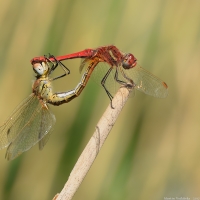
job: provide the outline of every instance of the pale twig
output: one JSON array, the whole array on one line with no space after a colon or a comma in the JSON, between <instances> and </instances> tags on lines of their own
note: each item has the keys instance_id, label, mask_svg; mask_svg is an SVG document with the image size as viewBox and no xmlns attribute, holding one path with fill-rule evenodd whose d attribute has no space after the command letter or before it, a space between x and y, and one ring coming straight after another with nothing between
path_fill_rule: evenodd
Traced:
<instances>
[{"instance_id":1,"label":"pale twig","mask_svg":"<svg viewBox=\"0 0 200 200\"><path fill-rule=\"evenodd\" d=\"M128 98L129 94L129 90L123 87L118 90L118 91L112 101L112 105L114 109L109 105L101 118L98 123L96 127L96 130L83 151L74 167L63 189L60 194L57 194L54 198L54 199L59 200L71 200L80 185L93 163L98 153L105 141L108 135L115 123L119 114L120 113Z\"/></svg>"}]
</instances>

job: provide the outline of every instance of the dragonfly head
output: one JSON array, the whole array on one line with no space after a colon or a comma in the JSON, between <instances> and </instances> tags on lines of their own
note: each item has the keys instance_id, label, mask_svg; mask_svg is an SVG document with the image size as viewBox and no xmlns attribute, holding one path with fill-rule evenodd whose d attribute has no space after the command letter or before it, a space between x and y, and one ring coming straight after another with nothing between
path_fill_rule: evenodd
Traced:
<instances>
[{"instance_id":1,"label":"dragonfly head","mask_svg":"<svg viewBox=\"0 0 200 200\"><path fill-rule=\"evenodd\" d=\"M137 63L137 59L133 56L133 54L128 53L127 55L126 53L122 60L122 67L125 69L129 69L135 67Z\"/></svg>"},{"instance_id":2,"label":"dragonfly head","mask_svg":"<svg viewBox=\"0 0 200 200\"><path fill-rule=\"evenodd\" d=\"M45 63L47 62L36 62L34 63L33 64L33 69L35 73L39 76L45 75L48 71L49 68L47 64Z\"/></svg>"}]
</instances>

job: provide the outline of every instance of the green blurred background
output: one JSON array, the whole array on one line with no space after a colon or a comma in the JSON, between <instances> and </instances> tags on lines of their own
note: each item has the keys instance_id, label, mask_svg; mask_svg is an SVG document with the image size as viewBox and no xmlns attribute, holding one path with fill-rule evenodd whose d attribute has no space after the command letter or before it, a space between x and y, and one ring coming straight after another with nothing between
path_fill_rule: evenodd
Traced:
<instances>
[{"instance_id":1,"label":"green blurred background","mask_svg":"<svg viewBox=\"0 0 200 200\"><path fill-rule=\"evenodd\" d=\"M169 96L165 99L157 99L138 92L127 103L90 171L73 199L102 200L130 200L135 199L139 200L150 199L159 200L165 197L200 197L200 101L200 0L167 1L161 0L146 1L116 0L108 0L98 1L92 0L78 1L74 0L26 1L0 0L0 52L1 68L0 77L0 120L2 124L18 104L31 93L31 87L34 75L30 61L33 57L51 53L56 56L74 52L88 48L94 48L104 45L114 44L123 51L133 53L141 66L159 77L169 85ZM43 200L52 199L55 194L60 192L82 150L91 136L99 119L108 105L109 100L104 91L90 80L88 85L79 98L67 104L58 107L50 106L57 120L53 133L48 143L41 152L36 146L13 161L7 162L4 158L6 150L0 150L0 200L20 200L24 199L35 200ZM65 62L72 72L68 77L55 81L54 91L66 91L74 88L80 79L79 69L80 59Z\"/></svg>"}]
</instances>

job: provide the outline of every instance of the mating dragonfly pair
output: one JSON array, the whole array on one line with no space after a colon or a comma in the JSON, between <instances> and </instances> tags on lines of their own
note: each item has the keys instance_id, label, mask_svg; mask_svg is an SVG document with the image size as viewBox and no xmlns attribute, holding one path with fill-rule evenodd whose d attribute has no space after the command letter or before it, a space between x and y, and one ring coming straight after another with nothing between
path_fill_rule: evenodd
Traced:
<instances>
[{"instance_id":1,"label":"mating dragonfly pair","mask_svg":"<svg viewBox=\"0 0 200 200\"><path fill-rule=\"evenodd\" d=\"M34 145L39 142L39 149L43 149L49 138L52 128L55 123L55 116L50 111L47 104L60 105L66 103L79 96L86 85L91 75L92 75L97 82L101 83L108 96L112 103L113 94L120 85L129 88L134 88L147 94L155 97L164 98L167 96L167 84L138 65L137 60L132 54L121 52L116 46L110 45L112 46L105 46L94 49L87 49L76 53L55 57L51 55L48 57L44 56L32 58L31 62L34 72L37 74L36 79L32 87L32 94L22 102L14 111L4 124L0 128L0 149L8 147L5 156L8 160L12 160L25 151L29 150ZM80 71L84 71L80 83L72 90L65 92L57 93L53 93L52 86L52 81L70 74L70 71L61 61L76 58L83 58L80 67ZM65 71L62 75L51 79L50 76L59 65Z\"/></svg>"}]
</instances>

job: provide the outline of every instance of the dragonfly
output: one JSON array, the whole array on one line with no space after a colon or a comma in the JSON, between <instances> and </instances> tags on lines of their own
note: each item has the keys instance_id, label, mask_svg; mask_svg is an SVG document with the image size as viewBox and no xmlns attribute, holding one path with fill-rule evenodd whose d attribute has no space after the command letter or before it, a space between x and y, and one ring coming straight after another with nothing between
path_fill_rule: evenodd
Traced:
<instances>
[{"instance_id":1,"label":"dragonfly","mask_svg":"<svg viewBox=\"0 0 200 200\"><path fill-rule=\"evenodd\" d=\"M61 56L57 56L56 59L60 61L77 58L83 58L80 67L80 71L84 71L82 70L85 69L84 78L84 86L86 84L92 74L94 80L102 85L108 96L111 101L111 107L112 105L112 100L113 96L117 89L121 86L127 87L129 90L134 88L148 95L160 98L165 98L168 94L168 87L166 83L157 77L138 65L136 57L130 53L125 53L119 50L116 46L112 45L104 46L94 49L87 49L74 53ZM37 60L43 61L46 58L42 57L36 57L31 60L31 63ZM54 58L50 58L51 61L54 61Z\"/></svg>"},{"instance_id":2,"label":"dragonfly","mask_svg":"<svg viewBox=\"0 0 200 200\"><path fill-rule=\"evenodd\" d=\"M70 74L70 70L61 62L57 60L54 56L50 55L49 57L45 56L43 61L35 59L32 63L33 70L36 74L36 79L33 84L32 89L32 93L24 100L23 100L6 121L0 128L0 149L7 148L5 157L7 160L11 160L15 158L24 152L28 150L37 143L39 143L39 149L42 150L49 138L56 120L54 114L50 110L48 104L58 106L69 102L73 99L79 96L84 87L82 81L72 90L66 92L54 93L52 89L52 82L69 74ZM52 73L59 65L63 69L64 73L58 77L52 78L50 76Z\"/></svg>"}]
</instances>

